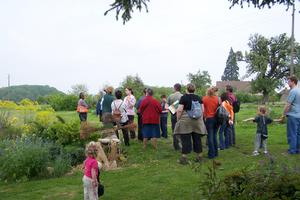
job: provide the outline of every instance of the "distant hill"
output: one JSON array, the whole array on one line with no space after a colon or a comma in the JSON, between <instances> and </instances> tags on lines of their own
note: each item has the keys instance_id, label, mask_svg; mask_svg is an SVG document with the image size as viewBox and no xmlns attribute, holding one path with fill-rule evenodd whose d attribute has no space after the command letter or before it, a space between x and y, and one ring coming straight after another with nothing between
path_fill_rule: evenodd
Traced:
<instances>
[{"instance_id":1,"label":"distant hill","mask_svg":"<svg viewBox=\"0 0 300 200\"><path fill-rule=\"evenodd\" d=\"M16 86L12 86L8 87L0 88L0 99L3 100L11 100L17 102L18 102L23 99L26 98L33 100L36 100L39 96L43 96L53 94L62 94L64 93L60 91L53 87L51 87L47 85L20 85Z\"/></svg>"}]
</instances>

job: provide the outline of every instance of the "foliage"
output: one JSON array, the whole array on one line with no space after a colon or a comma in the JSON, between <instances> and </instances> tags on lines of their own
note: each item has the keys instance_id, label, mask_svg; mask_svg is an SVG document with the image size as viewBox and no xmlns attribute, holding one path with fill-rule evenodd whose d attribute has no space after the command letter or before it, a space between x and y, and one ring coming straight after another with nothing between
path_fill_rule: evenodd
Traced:
<instances>
[{"instance_id":1,"label":"foliage","mask_svg":"<svg viewBox=\"0 0 300 200\"><path fill-rule=\"evenodd\" d=\"M79 95L82 91L86 96L88 93L88 89L87 85L83 84L75 84L77 85L72 85L71 87L71 91L69 91L70 94L75 96L79 96Z\"/></svg>"},{"instance_id":2,"label":"foliage","mask_svg":"<svg viewBox=\"0 0 300 200\"><path fill-rule=\"evenodd\" d=\"M195 85L196 87L196 93L201 95L205 95L206 90L211 84L211 78L208 72L209 71L202 71L202 73L199 69L198 72L195 74L189 73L187 76L189 81Z\"/></svg>"},{"instance_id":3,"label":"foliage","mask_svg":"<svg viewBox=\"0 0 300 200\"><path fill-rule=\"evenodd\" d=\"M144 84L141 78L140 78L137 73L135 76L130 75L126 76L124 80L120 83L120 90L124 91L126 87L132 88L134 93L134 95L137 99L141 96L143 95L143 91L146 86ZM126 94L123 93L124 97Z\"/></svg>"},{"instance_id":4,"label":"foliage","mask_svg":"<svg viewBox=\"0 0 300 200\"><path fill-rule=\"evenodd\" d=\"M31 99L32 100L36 100L39 96L43 96L53 94L63 94L62 92L53 87L37 85L21 85L17 86L12 86L8 87L0 88L0 99L5 100L9 100L13 101L18 102L25 98Z\"/></svg>"},{"instance_id":5,"label":"foliage","mask_svg":"<svg viewBox=\"0 0 300 200\"><path fill-rule=\"evenodd\" d=\"M216 168L209 168L209 172L207 176L207 180L202 181L203 192L209 199L224 200L230 199L237 200L247 199L252 200L259 199L263 200L274 199L299 199L300 187L300 169L296 166L290 167L286 165L276 165L273 158L269 156L269 162L261 161L258 165L238 170L225 176L223 180L219 181L219 179L216 175Z\"/></svg>"},{"instance_id":6,"label":"foliage","mask_svg":"<svg viewBox=\"0 0 300 200\"><path fill-rule=\"evenodd\" d=\"M114 2L109 6L112 7L103 14L106 15L111 11L114 10L116 11L116 20L118 20L120 13L123 20L123 25L131 19L131 15L134 11L134 9L136 9L140 11L144 8L146 9L146 12L148 12L148 7L147 3L151 1L149 0L114 0ZM228 0L231 4L230 8L231 8L236 5L240 5L243 9L244 2L248 4L248 6L253 5L254 5L255 8L259 8L260 9L265 7L266 6L269 8L277 4L282 4L287 5L287 9L289 6L293 5L294 1L295 0L260 0L262 1L254 0Z\"/></svg>"},{"instance_id":7,"label":"foliage","mask_svg":"<svg viewBox=\"0 0 300 200\"><path fill-rule=\"evenodd\" d=\"M285 35L287 34L282 34L276 37L272 37L269 39L257 34L250 37L248 45L251 51L246 52L245 59L247 71L247 77L254 76L251 84L253 92L260 92L264 95L263 103L267 102L270 94L276 88L280 89L283 85L286 78L289 74L290 52L290 39ZM299 44L295 43L296 48L299 48Z\"/></svg>"},{"instance_id":8,"label":"foliage","mask_svg":"<svg viewBox=\"0 0 300 200\"><path fill-rule=\"evenodd\" d=\"M224 70L224 72L221 78L222 81L238 81L239 79L239 68L237 64L237 55L233 50L231 47L226 63L226 66Z\"/></svg>"},{"instance_id":9,"label":"foliage","mask_svg":"<svg viewBox=\"0 0 300 200\"><path fill-rule=\"evenodd\" d=\"M242 103L256 103L261 102L262 97L258 95L244 92L236 92L235 94L238 100Z\"/></svg>"},{"instance_id":10,"label":"foliage","mask_svg":"<svg viewBox=\"0 0 300 200\"><path fill-rule=\"evenodd\" d=\"M0 140L0 148L1 152L0 159L1 164L0 167L0 181L19 181L31 179L35 177L42 177L47 176L47 170L49 159L49 154L48 152L50 144L44 142L40 139L36 138L19 138L15 140Z\"/></svg>"},{"instance_id":11,"label":"foliage","mask_svg":"<svg viewBox=\"0 0 300 200\"><path fill-rule=\"evenodd\" d=\"M75 166L79 164L83 163L83 162L85 159L85 149L81 146L77 146L69 145L64 147L64 151L68 156L70 160L70 164L73 166Z\"/></svg>"},{"instance_id":12,"label":"foliage","mask_svg":"<svg viewBox=\"0 0 300 200\"><path fill-rule=\"evenodd\" d=\"M259 8L260 9L265 7L266 5L269 9L270 8L276 4L282 4L287 5L288 9L289 7L289 6L293 5L293 4L295 0L258 0L230 0L228 1L232 3L231 7L236 6L234 5L239 5L243 8L244 3L247 3L249 7L252 4L255 8Z\"/></svg>"},{"instance_id":13,"label":"foliage","mask_svg":"<svg viewBox=\"0 0 300 200\"><path fill-rule=\"evenodd\" d=\"M56 95L49 95L44 97L40 97L37 101L41 104L49 104L54 110L59 111L75 111L77 106L78 99L78 95L74 95L70 94L71 95L58 94L54 94Z\"/></svg>"},{"instance_id":14,"label":"foliage","mask_svg":"<svg viewBox=\"0 0 300 200\"><path fill-rule=\"evenodd\" d=\"M145 8L148 13L147 1L148 2L151 0L115 0L115 2L110 5L112 7L103 14L106 15L107 15L107 13L113 10L116 10L116 18L118 21L118 17L121 11L123 12L121 16L123 20L123 25L131 19L131 13L132 13L134 8L139 9L137 10L141 11L143 7Z\"/></svg>"}]
</instances>

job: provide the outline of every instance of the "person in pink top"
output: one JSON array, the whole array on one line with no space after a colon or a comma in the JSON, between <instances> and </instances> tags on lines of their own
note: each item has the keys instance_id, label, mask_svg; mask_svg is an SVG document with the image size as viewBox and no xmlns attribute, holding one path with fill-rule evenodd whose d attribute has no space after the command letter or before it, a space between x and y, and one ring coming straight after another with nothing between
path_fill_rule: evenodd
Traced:
<instances>
[{"instance_id":1,"label":"person in pink top","mask_svg":"<svg viewBox=\"0 0 300 200\"><path fill-rule=\"evenodd\" d=\"M83 179L84 195L84 200L98 200L98 184L99 184L97 180L98 172L98 163L96 159L95 159L97 152L96 146L91 143L87 145L86 152L87 159L84 161L84 175L82 181Z\"/></svg>"},{"instance_id":2,"label":"person in pink top","mask_svg":"<svg viewBox=\"0 0 300 200\"><path fill-rule=\"evenodd\" d=\"M124 99L124 101L126 108L127 115L129 120L129 124L133 123L134 121L135 109L134 111L136 100L136 99L133 95L133 90L131 88L127 87L125 89L126 96L127 95ZM131 130L130 133L130 138L133 139L136 137L135 131L133 130Z\"/></svg>"}]
</instances>

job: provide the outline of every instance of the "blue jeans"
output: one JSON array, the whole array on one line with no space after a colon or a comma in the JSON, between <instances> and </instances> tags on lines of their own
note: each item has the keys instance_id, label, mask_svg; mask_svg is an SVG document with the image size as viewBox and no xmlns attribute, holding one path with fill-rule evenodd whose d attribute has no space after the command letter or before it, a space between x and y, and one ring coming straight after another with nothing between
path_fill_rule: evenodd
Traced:
<instances>
[{"instance_id":1,"label":"blue jeans","mask_svg":"<svg viewBox=\"0 0 300 200\"><path fill-rule=\"evenodd\" d=\"M168 136L167 131L167 123L168 117L167 115L165 116L161 116L160 119L161 136L165 138L169 137Z\"/></svg>"},{"instance_id":2,"label":"blue jeans","mask_svg":"<svg viewBox=\"0 0 300 200\"><path fill-rule=\"evenodd\" d=\"M289 150L288 150L290 154L293 154L300 153L300 118L296 118L291 116L288 116L287 119L287 138L289 146Z\"/></svg>"},{"instance_id":3,"label":"blue jeans","mask_svg":"<svg viewBox=\"0 0 300 200\"><path fill-rule=\"evenodd\" d=\"M225 135L225 130L226 124L222 125L221 124L219 131L219 147L222 151L225 147L224 139Z\"/></svg>"},{"instance_id":4,"label":"blue jeans","mask_svg":"<svg viewBox=\"0 0 300 200\"><path fill-rule=\"evenodd\" d=\"M232 147L232 125L226 124L225 123L225 128L224 132L225 138L225 147L226 149L230 147L231 145Z\"/></svg>"},{"instance_id":5,"label":"blue jeans","mask_svg":"<svg viewBox=\"0 0 300 200\"><path fill-rule=\"evenodd\" d=\"M207 118L205 122L206 127L207 131L208 147L208 158L212 159L218 156L218 150L217 135L217 131L216 120L213 116L213 118Z\"/></svg>"}]
</instances>

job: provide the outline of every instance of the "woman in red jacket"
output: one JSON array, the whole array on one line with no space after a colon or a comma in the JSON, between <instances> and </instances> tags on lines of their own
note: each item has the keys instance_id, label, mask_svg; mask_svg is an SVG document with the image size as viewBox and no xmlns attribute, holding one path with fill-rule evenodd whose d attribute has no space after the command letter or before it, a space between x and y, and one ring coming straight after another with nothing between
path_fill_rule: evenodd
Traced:
<instances>
[{"instance_id":1,"label":"woman in red jacket","mask_svg":"<svg viewBox=\"0 0 300 200\"><path fill-rule=\"evenodd\" d=\"M152 144L155 150L156 148L157 150L157 140L160 136L160 129L159 125L160 121L160 115L162 111L161 105L160 105L159 101L153 98L153 90L149 88L148 88L146 92L146 96L141 103L139 110L139 112L142 116L142 122L143 126L142 130L143 136L143 146L145 150L146 148L148 139L152 138Z\"/></svg>"}]
</instances>

